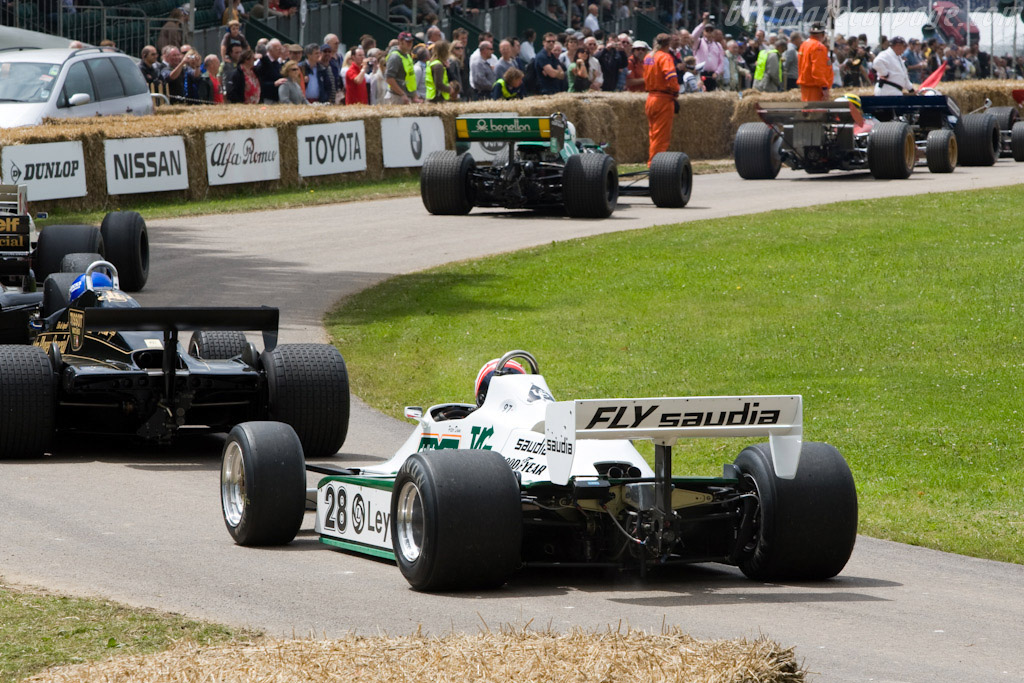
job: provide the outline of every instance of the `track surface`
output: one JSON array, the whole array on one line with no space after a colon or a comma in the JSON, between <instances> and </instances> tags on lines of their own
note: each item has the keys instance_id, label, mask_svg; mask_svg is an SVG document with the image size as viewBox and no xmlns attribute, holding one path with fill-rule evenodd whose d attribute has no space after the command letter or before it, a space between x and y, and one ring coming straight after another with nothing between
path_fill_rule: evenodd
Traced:
<instances>
[{"instance_id":1,"label":"track surface","mask_svg":"<svg viewBox=\"0 0 1024 683\"><path fill-rule=\"evenodd\" d=\"M654 576L643 582L631 576L535 571L519 575L502 590L481 594L425 595L412 592L393 565L326 549L312 536L312 514L299 538L286 548L256 550L232 545L219 510L219 437L193 436L158 451L129 444L66 443L42 462L0 462L0 576L5 580L94 595L292 635L426 631L470 631L512 623L559 629L679 626L699 638L768 636L795 647L820 681L1024 681L1021 621L1024 610L1024 566L984 561L860 537L850 563L837 580L819 584L757 584L727 566L704 565ZM963 169L944 177L918 171L908 181L875 181L864 173L813 177L786 171L775 181L744 182L734 174L695 177L692 205L684 210L657 210L644 199L631 198L607 221L592 222L491 211L455 218L430 217L415 198L242 215L150 221L153 273L140 301L150 305L278 305L283 310L283 341L323 341L322 316L334 301L391 275L456 260L597 233L850 199L948 191L1020 183L1024 168L1002 160L994 168ZM355 400L349 439L337 460L348 463L390 456L411 430L411 425L376 413Z\"/></svg>"}]
</instances>

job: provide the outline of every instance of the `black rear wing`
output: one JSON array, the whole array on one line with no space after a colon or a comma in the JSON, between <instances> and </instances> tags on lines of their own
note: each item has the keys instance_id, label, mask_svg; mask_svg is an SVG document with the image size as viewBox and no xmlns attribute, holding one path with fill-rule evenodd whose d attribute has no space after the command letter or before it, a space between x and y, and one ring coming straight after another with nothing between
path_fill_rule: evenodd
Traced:
<instances>
[{"instance_id":1,"label":"black rear wing","mask_svg":"<svg viewBox=\"0 0 1024 683\"><path fill-rule=\"evenodd\" d=\"M277 346L279 323L279 308L262 306L264 307L154 307L132 308L84 308L84 331L160 331L172 334L175 338L178 332L199 330L262 331L265 350L271 350Z\"/></svg>"}]
</instances>

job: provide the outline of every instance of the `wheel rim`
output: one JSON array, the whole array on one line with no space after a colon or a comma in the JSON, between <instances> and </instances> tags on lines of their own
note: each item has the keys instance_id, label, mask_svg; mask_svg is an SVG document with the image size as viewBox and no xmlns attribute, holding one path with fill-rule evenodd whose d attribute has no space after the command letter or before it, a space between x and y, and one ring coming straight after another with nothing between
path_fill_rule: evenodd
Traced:
<instances>
[{"instance_id":1,"label":"wheel rim","mask_svg":"<svg viewBox=\"0 0 1024 683\"><path fill-rule=\"evenodd\" d=\"M948 149L948 159L950 167L956 167L958 160L958 144L955 135L950 135Z\"/></svg>"},{"instance_id":2,"label":"wheel rim","mask_svg":"<svg viewBox=\"0 0 1024 683\"><path fill-rule=\"evenodd\" d=\"M240 523L245 507L245 482L241 448L237 442L233 441L229 444L223 459L221 478L221 493L224 518L231 527L237 527Z\"/></svg>"},{"instance_id":3,"label":"wheel rim","mask_svg":"<svg viewBox=\"0 0 1024 683\"><path fill-rule=\"evenodd\" d=\"M396 515L396 537L401 554L408 562L416 562L422 551L424 528L424 520L422 499L418 487L412 482L406 482L399 494Z\"/></svg>"},{"instance_id":4,"label":"wheel rim","mask_svg":"<svg viewBox=\"0 0 1024 683\"><path fill-rule=\"evenodd\" d=\"M904 150L904 156L906 168L912 169L916 161L916 144L913 136L909 131L905 137Z\"/></svg>"}]
</instances>

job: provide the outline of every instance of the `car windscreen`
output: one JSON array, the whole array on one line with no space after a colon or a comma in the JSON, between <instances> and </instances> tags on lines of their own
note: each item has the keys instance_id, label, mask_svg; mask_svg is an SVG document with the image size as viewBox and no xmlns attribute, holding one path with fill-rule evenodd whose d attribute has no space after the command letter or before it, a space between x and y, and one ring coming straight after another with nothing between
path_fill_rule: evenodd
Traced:
<instances>
[{"instance_id":1,"label":"car windscreen","mask_svg":"<svg viewBox=\"0 0 1024 683\"><path fill-rule=\"evenodd\" d=\"M61 66L50 63L18 62L1 62L0 67L0 103L12 102L38 103L47 101L51 95Z\"/></svg>"}]
</instances>

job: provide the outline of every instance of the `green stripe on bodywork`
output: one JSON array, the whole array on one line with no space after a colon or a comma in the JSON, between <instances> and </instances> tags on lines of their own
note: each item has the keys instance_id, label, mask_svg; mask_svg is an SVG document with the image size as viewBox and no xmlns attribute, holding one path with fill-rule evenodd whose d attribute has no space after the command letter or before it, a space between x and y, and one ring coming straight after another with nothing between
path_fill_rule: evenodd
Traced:
<instances>
[{"instance_id":1,"label":"green stripe on bodywork","mask_svg":"<svg viewBox=\"0 0 1024 683\"><path fill-rule=\"evenodd\" d=\"M327 545L337 547L342 549L369 555L393 561L396 561L394 553L390 551L368 545L321 536L319 541Z\"/></svg>"},{"instance_id":2,"label":"green stripe on bodywork","mask_svg":"<svg viewBox=\"0 0 1024 683\"><path fill-rule=\"evenodd\" d=\"M394 486L395 477L381 478L375 478L345 475L335 475L322 478L318 484L318 488L323 487L327 482L334 481L338 481L348 484L388 491L392 491Z\"/></svg>"},{"instance_id":3,"label":"green stripe on bodywork","mask_svg":"<svg viewBox=\"0 0 1024 683\"><path fill-rule=\"evenodd\" d=\"M672 477L672 483L677 486L695 485L734 485L738 483L737 479L724 478L720 477ZM520 485L522 490L526 490L540 486L556 486L549 481L540 481ZM608 479L610 485L619 485L631 483L635 480L625 479ZM592 476L588 475L585 479L599 479L596 475ZM575 478L574 476L569 485L564 485L564 488L571 488L571 483Z\"/></svg>"}]
</instances>

